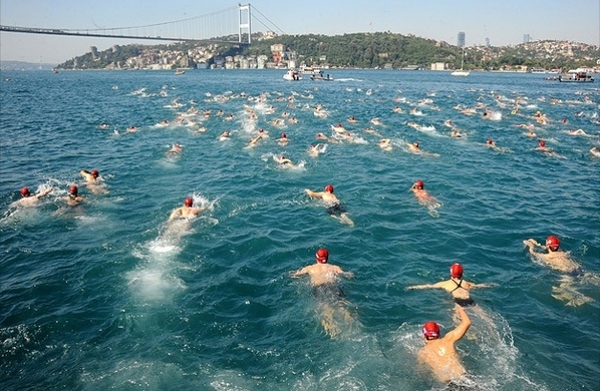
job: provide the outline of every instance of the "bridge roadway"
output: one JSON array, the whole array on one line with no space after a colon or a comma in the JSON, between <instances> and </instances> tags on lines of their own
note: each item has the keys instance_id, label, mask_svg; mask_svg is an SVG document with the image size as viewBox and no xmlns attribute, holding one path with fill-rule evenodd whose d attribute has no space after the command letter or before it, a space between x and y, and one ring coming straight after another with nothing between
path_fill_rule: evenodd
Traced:
<instances>
[{"instance_id":1,"label":"bridge roadway","mask_svg":"<svg viewBox=\"0 0 600 391\"><path fill-rule=\"evenodd\" d=\"M55 35L90 37L115 38L124 39L135 39L152 40L173 41L192 42L213 43L235 44L242 45L250 45L246 42L232 41L205 39L175 38L171 38L159 36L145 36L123 35L115 35L96 33L85 33L77 31L73 31L57 29L31 28L27 27L5 26L0 25L0 31L20 33Z\"/></svg>"}]
</instances>

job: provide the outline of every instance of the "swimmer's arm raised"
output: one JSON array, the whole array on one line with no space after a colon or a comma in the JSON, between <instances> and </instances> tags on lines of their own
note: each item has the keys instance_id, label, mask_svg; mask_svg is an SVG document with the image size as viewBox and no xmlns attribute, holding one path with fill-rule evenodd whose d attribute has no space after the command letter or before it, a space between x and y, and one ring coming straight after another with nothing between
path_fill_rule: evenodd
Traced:
<instances>
[{"instance_id":1,"label":"swimmer's arm raised","mask_svg":"<svg viewBox=\"0 0 600 391\"><path fill-rule=\"evenodd\" d=\"M50 187L46 189L41 191L37 194L34 196L38 199L43 197L49 194L53 189L54 188Z\"/></svg>"},{"instance_id":2,"label":"swimmer's arm raised","mask_svg":"<svg viewBox=\"0 0 600 391\"><path fill-rule=\"evenodd\" d=\"M533 255L537 254L534 250L535 246L541 246L538 242L533 239L528 239L522 242L529 248L529 253Z\"/></svg>"},{"instance_id":3,"label":"swimmer's arm raised","mask_svg":"<svg viewBox=\"0 0 600 391\"><path fill-rule=\"evenodd\" d=\"M465 335L471 324L471 321L466 312L461 306L455 304L455 310L457 314L461 320L460 324L453 330L446 334L447 335L443 338L453 342L455 342L459 340Z\"/></svg>"},{"instance_id":4,"label":"swimmer's arm raised","mask_svg":"<svg viewBox=\"0 0 600 391\"><path fill-rule=\"evenodd\" d=\"M309 189L305 189L305 192L311 197L322 198L323 193L321 192L315 192Z\"/></svg>"}]
</instances>

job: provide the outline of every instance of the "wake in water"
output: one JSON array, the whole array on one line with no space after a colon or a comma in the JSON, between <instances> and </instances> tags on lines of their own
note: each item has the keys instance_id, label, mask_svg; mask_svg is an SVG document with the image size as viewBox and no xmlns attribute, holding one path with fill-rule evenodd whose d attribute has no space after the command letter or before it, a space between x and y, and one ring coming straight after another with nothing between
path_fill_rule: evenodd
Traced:
<instances>
[{"instance_id":1,"label":"wake in water","mask_svg":"<svg viewBox=\"0 0 600 391\"><path fill-rule=\"evenodd\" d=\"M219 221L209 216L218 201L218 198L212 201L195 193L192 198L196 206L204 212L198 217L192 217L171 219L160 228L161 232L157 238L150 241L135 249L133 255L138 258L145 260L145 264L139 268L128 273L129 285L134 288L137 294L145 299L162 299L178 291L186 288L185 282L173 274L176 270L182 267L175 259L182 250L182 238L193 233L192 224L197 220L207 221L214 226Z\"/></svg>"}]
</instances>

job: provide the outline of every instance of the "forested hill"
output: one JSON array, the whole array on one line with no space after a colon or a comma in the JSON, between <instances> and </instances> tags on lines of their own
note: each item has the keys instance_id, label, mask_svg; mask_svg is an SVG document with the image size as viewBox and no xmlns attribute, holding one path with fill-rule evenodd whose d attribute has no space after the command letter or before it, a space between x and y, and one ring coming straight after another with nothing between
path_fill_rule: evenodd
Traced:
<instances>
[{"instance_id":1,"label":"forested hill","mask_svg":"<svg viewBox=\"0 0 600 391\"><path fill-rule=\"evenodd\" d=\"M158 64L171 64L173 68L180 66L191 67L200 62L213 63L216 58L228 56L252 57L262 55L272 59L272 45L283 44L282 60L294 59L297 66L301 64L354 68L399 68L414 66L429 69L430 65L437 62L447 63L450 68L459 68L463 49L445 42L408 35L385 32L371 33L356 33L333 36L308 34L304 35L282 35L266 39L259 33L253 35L253 42L250 46L180 43L151 46L137 45L117 46L105 51L85 54L58 65L64 69L116 69L148 67ZM488 46L474 46L465 48L465 68L490 70L503 69L516 66L536 67L550 69L568 69L582 66L593 67L600 58L600 47L568 41L535 41L513 46L496 47Z\"/></svg>"},{"instance_id":2,"label":"forested hill","mask_svg":"<svg viewBox=\"0 0 600 391\"><path fill-rule=\"evenodd\" d=\"M354 33L335 36L317 35L283 35L274 39L257 42L245 50L245 54L270 54L270 45L276 41L285 45L288 51L296 52L300 61L305 61L309 64L320 63L321 56L325 56L327 64L334 67L348 67L369 68L382 67L391 62L393 69L411 65L428 66L434 62L451 62L460 61L460 50L456 47L443 42L422 38L389 33Z\"/></svg>"}]
</instances>

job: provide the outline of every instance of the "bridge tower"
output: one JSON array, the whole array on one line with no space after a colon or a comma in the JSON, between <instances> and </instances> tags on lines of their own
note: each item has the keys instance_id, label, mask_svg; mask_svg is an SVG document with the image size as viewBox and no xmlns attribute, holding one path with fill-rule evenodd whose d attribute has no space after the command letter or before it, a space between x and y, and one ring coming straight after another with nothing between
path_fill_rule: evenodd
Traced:
<instances>
[{"instance_id":1,"label":"bridge tower","mask_svg":"<svg viewBox=\"0 0 600 391\"><path fill-rule=\"evenodd\" d=\"M242 43L242 34L247 31L248 37L247 43L251 44L251 5L249 4L242 5L240 2L238 6L239 8L239 43Z\"/></svg>"}]
</instances>

